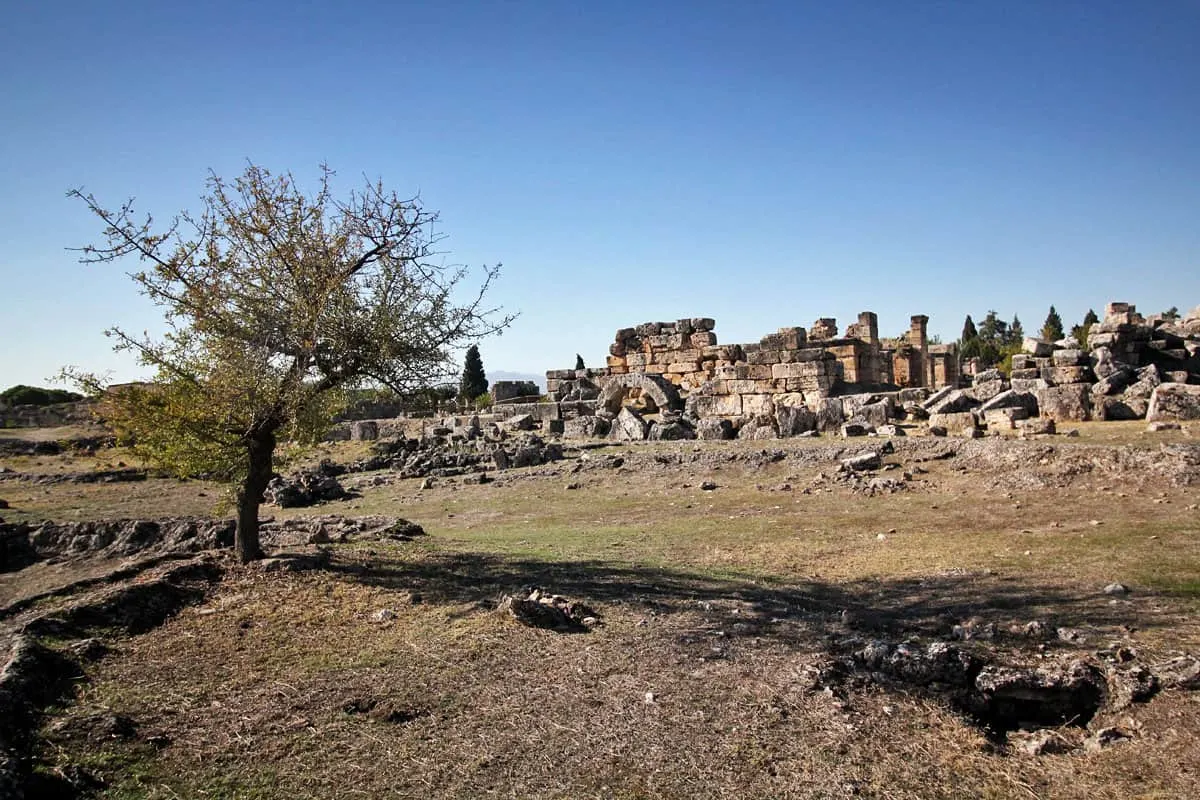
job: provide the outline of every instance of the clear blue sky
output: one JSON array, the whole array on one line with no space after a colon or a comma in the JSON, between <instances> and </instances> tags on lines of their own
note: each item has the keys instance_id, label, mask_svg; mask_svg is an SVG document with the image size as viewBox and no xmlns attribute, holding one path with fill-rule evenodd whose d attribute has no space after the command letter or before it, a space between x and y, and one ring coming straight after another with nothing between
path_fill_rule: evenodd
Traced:
<instances>
[{"instance_id":1,"label":"clear blue sky","mask_svg":"<svg viewBox=\"0 0 1200 800\"><path fill-rule=\"evenodd\" d=\"M163 218L196 202L208 169L235 175L248 160L307 179L326 161L348 180L367 173L439 210L452 260L466 264L505 263L495 299L523 315L508 334L481 347L488 370L532 372L573 365L576 352L600 365L616 327L686 316L713 316L722 342L754 341L777 328L834 315L844 327L861 310L876 310L883 335L897 335L914 312L931 315L931 331L956 339L965 314L1019 314L1027 329L1038 328L1053 303L1069 324L1113 298L1135 302L1144 313L1200 304L1200 2L1196 0L1040 0L1036 2L567 2L72 2L9 0L0 31L0 384L39 383L67 363L136 377L133 362L110 354L104 327L154 328L156 317L118 267L85 267L63 248L97 239L98 226L65 192L80 185L114 205L129 195Z\"/></svg>"}]
</instances>

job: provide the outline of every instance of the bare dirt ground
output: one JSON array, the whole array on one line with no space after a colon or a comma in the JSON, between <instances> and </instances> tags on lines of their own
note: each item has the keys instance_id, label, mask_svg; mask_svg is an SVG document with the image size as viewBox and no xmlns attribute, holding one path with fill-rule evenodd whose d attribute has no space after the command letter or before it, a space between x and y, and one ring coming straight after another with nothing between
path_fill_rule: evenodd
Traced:
<instances>
[{"instance_id":1,"label":"bare dirt ground","mask_svg":"<svg viewBox=\"0 0 1200 800\"><path fill-rule=\"evenodd\" d=\"M1200 650L1200 441L1187 430L1144 434L1144 423L1079 425L1079 434L1030 441L897 438L881 469L858 474L838 470L842 458L881 446L883 440L666 443L589 449L547 466L501 472L491 483L403 480L375 472L343 478L360 496L311 509L263 510L283 520L320 514L399 516L423 526L424 537L290 547L325 559L242 567L219 555L220 576L146 633L100 622L44 633L43 642L68 654L84 633L100 638L108 653L78 663L70 690L39 718L36 771L43 791L114 798L540 797L551 798L1176 798L1200 796L1200 693L1171 683L1163 665ZM0 461L7 522L217 514L221 487L149 477L138 482L38 482L38 475L114 468L122 454L105 450L88 462L81 456L19 456ZM0 632L7 636L93 596L153 579L154 571L84 557L59 559L0 574ZM949 654L974 675L1092 670L1105 678L1060 709L1056 690L987 703L949 674L928 675L931 653ZM528 627L498 609L502 598L535 586L587 605L600 621L573 633ZM1122 689L1139 668L1162 679L1132 702ZM112 584L95 582L112 564L135 574ZM342 459L351 444L316 455Z\"/></svg>"}]
</instances>

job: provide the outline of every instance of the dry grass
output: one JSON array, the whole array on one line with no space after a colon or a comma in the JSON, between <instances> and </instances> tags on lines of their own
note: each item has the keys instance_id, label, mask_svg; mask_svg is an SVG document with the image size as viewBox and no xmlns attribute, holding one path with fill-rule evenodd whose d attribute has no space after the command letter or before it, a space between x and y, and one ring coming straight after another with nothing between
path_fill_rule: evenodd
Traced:
<instances>
[{"instance_id":1,"label":"dry grass","mask_svg":"<svg viewBox=\"0 0 1200 800\"><path fill-rule=\"evenodd\" d=\"M1196 612L1200 595L1200 491L1165 474L1128 472L1122 464L1150 462L1160 440L1129 429L1084 428L1079 439L1017 445L1004 457L916 461L906 449L890 459L915 473L907 491L868 497L834 481L828 445L805 443L665 444L599 451L577 472L570 463L511 473L485 486L443 481L425 491L413 480L368 489L357 499L322 507L320 513L396 513L423 524L430 536L408 545L340 545L328 570L292 574L233 567L209 601L148 634L118 643L118 652L90 670L76 702L49 721L44 757L50 765L81 764L109 780L108 798L224 797L885 798L1107 798L1196 796L1200 702L1173 691L1121 714L1142 730L1132 741L1103 751L1034 758L999 750L973 725L936 697L897 690L861 688L844 700L813 689L813 672L847 636L945 637L953 624L973 616L1005 625L1035 619L1084 631L1086 644L1048 643L1046 653L1091 653L1115 641L1131 644L1149 662L1175 649L1200 649ZM55 487L38 497L42 513L87 512L162 515L195 497L198 485L151 482L123 486ZM525 628L493 611L500 595L534 583L596 607L606 624L589 634L568 635ZM71 727L102 708L127 715L140 726L134 741L88 741ZM998 658L1037 661L1036 647L1005 640ZM1128 600L1111 601L1099 588L1115 579L1135 587ZM841 612L848 609L871 621L866 630L846 630ZM626 458L623 469L604 466L608 454ZM388 622L371 621L380 608L395 612Z\"/></svg>"}]
</instances>

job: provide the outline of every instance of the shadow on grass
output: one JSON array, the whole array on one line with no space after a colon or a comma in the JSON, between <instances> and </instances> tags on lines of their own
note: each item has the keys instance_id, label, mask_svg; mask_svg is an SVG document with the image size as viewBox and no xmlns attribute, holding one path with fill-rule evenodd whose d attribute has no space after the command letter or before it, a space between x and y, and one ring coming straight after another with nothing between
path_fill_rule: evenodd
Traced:
<instances>
[{"instance_id":1,"label":"shadow on grass","mask_svg":"<svg viewBox=\"0 0 1200 800\"><path fill-rule=\"evenodd\" d=\"M501 596L534 586L598 608L618 605L637 613L667 615L700 609L713 618L728 617L732 625L726 635L786 638L807 639L811 647L813 634L855 632L889 638L912 636L950 638L956 626L975 619L975 630L994 622L999 638L1007 637L1010 626L1039 621L1042 634L1021 633L1021 639L1057 640L1056 630L1080 628L1091 646L1100 643L1086 629L1132 630L1170 624L1171 615L1143 614L1139 609L1148 601L1169 596L1142 591L1128 599L1107 597L1099 587L1091 591L986 574L946 574L920 578L874 579L832 583L808 581L785 583L735 573L722 576L683 570L595 560L551 561L474 553L434 554L415 562L348 563L335 558L328 569L368 585L417 593L425 604L472 604L483 610L494 609ZM1068 634L1063 646L1085 642ZM779 623L804 621L804 630Z\"/></svg>"}]
</instances>

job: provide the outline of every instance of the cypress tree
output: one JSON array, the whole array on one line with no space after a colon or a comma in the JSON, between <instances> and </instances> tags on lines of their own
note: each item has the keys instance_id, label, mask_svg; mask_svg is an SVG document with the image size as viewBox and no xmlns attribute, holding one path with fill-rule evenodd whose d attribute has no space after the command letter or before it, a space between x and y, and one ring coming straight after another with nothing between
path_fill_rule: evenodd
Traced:
<instances>
[{"instance_id":1,"label":"cypress tree","mask_svg":"<svg viewBox=\"0 0 1200 800\"><path fill-rule=\"evenodd\" d=\"M1051 341L1056 341L1064 338L1064 333L1063 324L1060 316L1052 304L1041 330L1041 337L1046 340Z\"/></svg>"},{"instance_id":2,"label":"cypress tree","mask_svg":"<svg viewBox=\"0 0 1200 800\"><path fill-rule=\"evenodd\" d=\"M469 401L473 401L477 398L487 393L489 386L477 345L471 345L466 351L463 371L460 386L460 396Z\"/></svg>"},{"instance_id":3,"label":"cypress tree","mask_svg":"<svg viewBox=\"0 0 1200 800\"><path fill-rule=\"evenodd\" d=\"M581 355L577 353L576 356L575 370L581 370L586 369L584 361Z\"/></svg>"},{"instance_id":4,"label":"cypress tree","mask_svg":"<svg viewBox=\"0 0 1200 800\"><path fill-rule=\"evenodd\" d=\"M1086 349L1087 345L1087 339L1091 327L1100 321L1094 310L1089 309L1081 324L1073 327L1071 331L1072 338L1075 338L1080 348Z\"/></svg>"},{"instance_id":5,"label":"cypress tree","mask_svg":"<svg viewBox=\"0 0 1200 800\"><path fill-rule=\"evenodd\" d=\"M1021 344L1024 338L1023 327L1018 317L1015 313L1008 330L1008 339L1010 344Z\"/></svg>"},{"instance_id":6,"label":"cypress tree","mask_svg":"<svg viewBox=\"0 0 1200 800\"><path fill-rule=\"evenodd\" d=\"M974 339L978 336L978 332L970 314L967 314L962 331L960 342L964 344Z\"/></svg>"}]
</instances>

